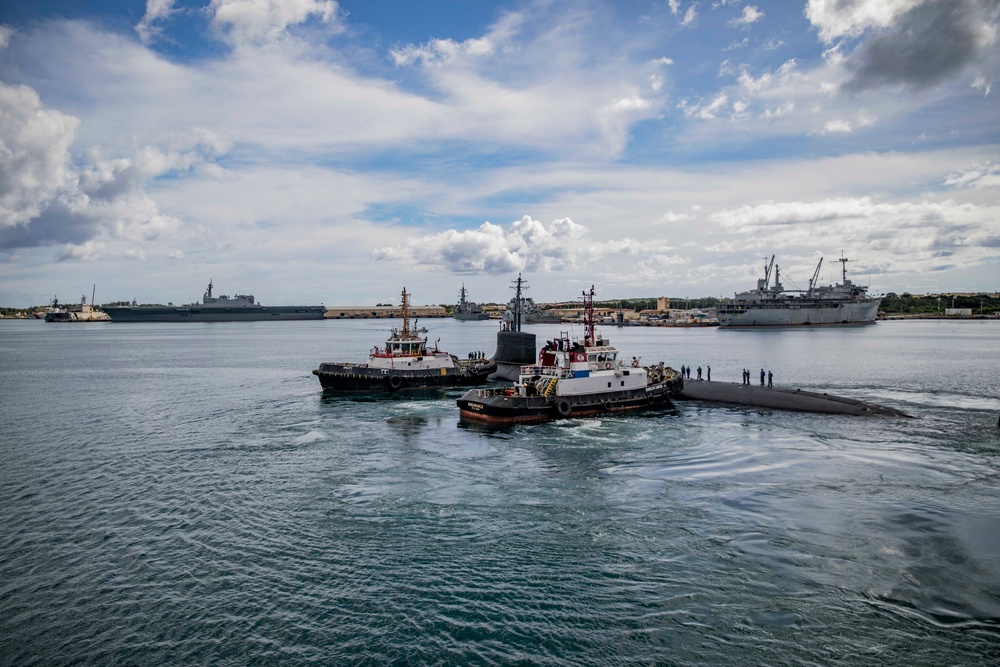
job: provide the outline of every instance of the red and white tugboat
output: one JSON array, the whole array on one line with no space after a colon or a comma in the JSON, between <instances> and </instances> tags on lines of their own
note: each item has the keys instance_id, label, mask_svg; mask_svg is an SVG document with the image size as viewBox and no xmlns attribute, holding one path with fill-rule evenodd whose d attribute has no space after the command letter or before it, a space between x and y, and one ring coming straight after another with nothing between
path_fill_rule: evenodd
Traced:
<instances>
[{"instance_id":1,"label":"red and white tugboat","mask_svg":"<svg viewBox=\"0 0 1000 667\"><path fill-rule=\"evenodd\" d=\"M462 360L437 348L428 351L426 338L422 338L411 329L409 319L409 296L404 288L402 295L402 310L403 324L401 329L393 329L383 348L376 346L369 355L368 362L360 364L348 362L323 362L314 372L325 391L366 391L455 386L469 386L486 383L488 375L496 371L496 364L492 359L474 358Z\"/></svg>"},{"instance_id":2,"label":"red and white tugboat","mask_svg":"<svg viewBox=\"0 0 1000 667\"><path fill-rule=\"evenodd\" d=\"M461 418L472 421L506 423L543 421L553 419L635 410L666 404L684 387L680 372L662 364L644 367L633 357L629 364L619 359L619 351L606 340L596 336L593 301L595 290L592 286L590 291L583 293L585 312L585 337L583 341L572 339L566 333L546 343L540 351L538 365L522 366L518 380L513 387L470 390L457 401Z\"/></svg>"}]
</instances>

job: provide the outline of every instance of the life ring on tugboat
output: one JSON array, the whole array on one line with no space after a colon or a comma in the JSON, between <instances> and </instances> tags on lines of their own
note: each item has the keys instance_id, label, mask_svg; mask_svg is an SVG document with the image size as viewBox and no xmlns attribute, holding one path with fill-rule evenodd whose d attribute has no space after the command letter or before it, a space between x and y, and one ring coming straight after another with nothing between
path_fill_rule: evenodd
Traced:
<instances>
[{"instance_id":1,"label":"life ring on tugboat","mask_svg":"<svg viewBox=\"0 0 1000 667\"><path fill-rule=\"evenodd\" d=\"M605 368L608 370L612 369L612 363L609 361L605 363Z\"/></svg>"},{"instance_id":2,"label":"life ring on tugboat","mask_svg":"<svg viewBox=\"0 0 1000 667\"><path fill-rule=\"evenodd\" d=\"M639 362L638 360L633 358L632 365L633 368L638 368L639 366Z\"/></svg>"},{"instance_id":3,"label":"life ring on tugboat","mask_svg":"<svg viewBox=\"0 0 1000 667\"><path fill-rule=\"evenodd\" d=\"M388 379L388 384L390 389L397 390L402 386L402 377L398 375L390 375Z\"/></svg>"},{"instance_id":4,"label":"life ring on tugboat","mask_svg":"<svg viewBox=\"0 0 1000 667\"><path fill-rule=\"evenodd\" d=\"M572 411L572 407L568 400L560 399L555 403L554 407L556 412L559 417L563 418L567 418L571 415Z\"/></svg>"}]
</instances>

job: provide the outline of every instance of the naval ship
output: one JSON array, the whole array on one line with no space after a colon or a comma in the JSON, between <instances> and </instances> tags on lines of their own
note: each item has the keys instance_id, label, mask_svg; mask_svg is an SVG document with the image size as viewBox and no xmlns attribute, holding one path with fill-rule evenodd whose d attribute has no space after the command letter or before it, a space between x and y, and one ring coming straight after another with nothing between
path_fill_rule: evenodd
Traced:
<instances>
[{"instance_id":1,"label":"naval ship","mask_svg":"<svg viewBox=\"0 0 1000 667\"><path fill-rule=\"evenodd\" d=\"M467 292L463 282L460 292L460 300L454 310L453 317L458 320L467 320L480 321L489 319L489 314L483 311L482 307L478 303L466 300Z\"/></svg>"},{"instance_id":2,"label":"naval ship","mask_svg":"<svg viewBox=\"0 0 1000 667\"><path fill-rule=\"evenodd\" d=\"M756 289L736 294L734 298L721 302L717 310L718 323L723 327L748 327L804 325L861 324L875 323L881 297L868 297L868 286L856 285L846 277L846 265L851 260L842 257L838 260L841 264L842 282L834 285L818 286L818 278L823 259L821 258L810 281L808 290L785 290L780 281L780 268L773 263L776 256L772 255L770 262L765 265L764 277L758 280Z\"/></svg>"},{"instance_id":3,"label":"naval ship","mask_svg":"<svg viewBox=\"0 0 1000 667\"><path fill-rule=\"evenodd\" d=\"M107 306L103 308L113 322L168 322L305 320L321 319L324 317L325 309L324 305L304 306L264 306L256 302L254 296L238 294L232 297L224 295L213 296L213 284L211 280L201 302L179 306L140 306L134 300L130 306Z\"/></svg>"},{"instance_id":4,"label":"naval ship","mask_svg":"<svg viewBox=\"0 0 1000 667\"><path fill-rule=\"evenodd\" d=\"M531 297L522 296L518 301L517 297L511 299L507 305L503 315L504 321L509 324L513 323L515 316L514 314L519 311L520 315L520 323L526 324L561 323L561 317L541 309L534 301Z\"/></svg>"}]
</instances>

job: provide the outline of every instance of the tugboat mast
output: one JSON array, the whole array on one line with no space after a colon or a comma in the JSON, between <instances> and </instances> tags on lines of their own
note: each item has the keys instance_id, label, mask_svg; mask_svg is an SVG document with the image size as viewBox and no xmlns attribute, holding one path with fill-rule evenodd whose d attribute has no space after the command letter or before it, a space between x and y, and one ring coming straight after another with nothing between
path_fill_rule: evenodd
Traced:
<instances>
[{"instance_id":1,"label":"tugboat mast","mask_svg":"<svg viewBox=\"0 0 1000 667\"><path fill-rule=\"evenodd\" d=\"M584 343L586 347L594 346L596 340L595 333L594 300L595 290L593 284L589 292L583 291L583 297L585 312L585 339Z\"/></svg>"},{"instance_id":2,"label":"tugboat mast","mask_svg":"<svg viewBox=\"0 0 1000 667\"><path fill-rule=\"evenodd\" d=\"M402 293L402 316L403 320L402 335L404 337L410 337L409 320L409 304L407 291L404 286Z\"/></svg>"}]
</instances>

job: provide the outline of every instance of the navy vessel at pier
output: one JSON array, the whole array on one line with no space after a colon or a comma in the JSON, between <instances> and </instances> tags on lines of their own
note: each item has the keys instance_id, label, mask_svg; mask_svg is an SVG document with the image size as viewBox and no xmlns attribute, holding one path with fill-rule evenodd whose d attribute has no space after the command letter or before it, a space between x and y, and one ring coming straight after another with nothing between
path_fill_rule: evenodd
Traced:
<instances>
[{"instance_id":1,"label":"navy vessel at pier","mask_svg":"<svg viewBox=\"0 0 1000 667\"><path fill-rule=\"evenodd\" d=\"M515 313L519 313L519 320L521 324L534 324L559 323L563 320L560 316L546 311L540 308L531 297L521 296L520 298L516 297L511 299L506 308L503 317L505 322L512 323L515 317Z\"/></svg>"},{"instance_id":2,"label":"navy vessel at pier","mask_svg":"<svg viewBox=\"0 0 1000 667\"><path fill-rule=\"evenodd\" d=\"M453 317L458 320L471 320L475 321L488 320L490 317L488 313L483 310L480 304L467 300L467 292L463 283L460 292L460 301L456 306L453 313Z\"/></svg>"},{"instance_id":3,"label":"navy vessel at pier","mask_svg":"<svg viewBox=\"0 0 1000 667\"><path fill-rule=\"evenodd\" d=\"M785 290L780 281L780 268L775 266L773 254L769 263L765 265L764 277L758 280L757 289L736 294L734 298L721 302L717 309L718 324L723 327L750 327L804 325L862 324L875 322L882 297L868 297L868 286L856 285L846 277L846 265L850 260L842 257L839 261L842 265L842 283L819 287L818 278L822 262L821 258L810 281L808 290Z\"/></svg>"},{"instance_id":4,"label":"navy vessel at pier","mask_svg":"<svg viewBox=\"0 0 1000 667\"><path fill-rule=\"evenodd\" d=\"M213 296L213 284L211 280L201 302L179 306L156 306L138 305L134 300L130 306L104 306L105 310L113 322L180 322L203 321L260 321L283 320L314 320L323 319L325 311L324 305L284 306L265 306L255 301L254 296L240 294L230 297L225 295Z\"/></svg>"}]
</instances>

